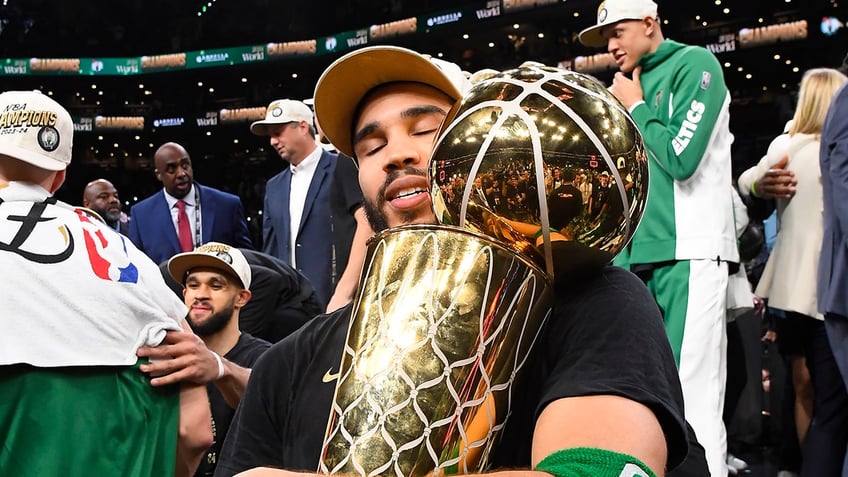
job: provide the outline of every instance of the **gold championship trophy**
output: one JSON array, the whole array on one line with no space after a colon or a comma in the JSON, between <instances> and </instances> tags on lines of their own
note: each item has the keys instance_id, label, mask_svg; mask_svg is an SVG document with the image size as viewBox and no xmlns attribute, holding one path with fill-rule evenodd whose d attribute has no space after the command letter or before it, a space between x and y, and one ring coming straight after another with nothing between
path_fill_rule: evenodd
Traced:
<instances>
[{"instance_id":1,"label":"gold championship trophy","mask_svg":"<svg viewBox=\"0 0 848 477\"><path fill-rule=\"evenodd\" d=\"M362 277L353 309L319 470L331 474L414 476L482 472L509 415L513 386L550 312L553 279L565 282L606 264L627 244L642 213L647 193L647 166L645 150L639 131L622 105L600 83L584 75L546 67L528 66L505 72L476 84L449 114L430 163L431 194L437 218L443 225L409 225L386 230L369 241ZM594 190L584 196L575 175L579 173Z\"/></svg>"}]
</instances>

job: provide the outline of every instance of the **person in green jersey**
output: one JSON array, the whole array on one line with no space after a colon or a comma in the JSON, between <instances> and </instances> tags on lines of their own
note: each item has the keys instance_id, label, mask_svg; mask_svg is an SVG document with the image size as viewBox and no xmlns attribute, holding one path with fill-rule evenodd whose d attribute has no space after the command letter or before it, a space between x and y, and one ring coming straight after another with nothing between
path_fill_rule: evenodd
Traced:
<instances>
[{"instance_id":1,"label":"person in green jersey","mask_svg":"<svg viewBox=\"0 0 848 477\"><path fill-rule=\"evenodd\" d=\"M715 477L726 477L726 433L722 419L726 370L726 315L728 276L738 265L739 259L733 217L729 115L730 94L725 84L721 67L714 55L704 48L682 44L664 37L656 3L650 0L607 0L599 5L596 24L582 31L578 37L586 46L606 46L619 67L610 89L628 110L641 131L649 153L649 196L641 223L626 251L615 262L640 275L647 284L662 311L668 336L676 359L684 394L686 417L706 451L710 472Z\"/></svg>"}]
</instances>

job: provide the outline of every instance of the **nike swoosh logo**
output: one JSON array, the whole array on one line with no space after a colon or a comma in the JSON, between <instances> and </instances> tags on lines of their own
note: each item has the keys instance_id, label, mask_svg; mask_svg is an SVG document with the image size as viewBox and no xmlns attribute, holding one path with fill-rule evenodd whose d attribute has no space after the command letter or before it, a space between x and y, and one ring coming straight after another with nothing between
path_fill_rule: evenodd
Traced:
<instances>
[{"instance_id":1,"label":"nike swoosh logo","mask_svg":"<svg viewBox=\"0 0 848 477\"><path fill-rule=\"evenodd\" d=\"M327 383L329 383L339 378L340 372L338 372L334 374L332 372L332 368L329 368L322 378L322 382Z\"/></svg>"}]
</instances>

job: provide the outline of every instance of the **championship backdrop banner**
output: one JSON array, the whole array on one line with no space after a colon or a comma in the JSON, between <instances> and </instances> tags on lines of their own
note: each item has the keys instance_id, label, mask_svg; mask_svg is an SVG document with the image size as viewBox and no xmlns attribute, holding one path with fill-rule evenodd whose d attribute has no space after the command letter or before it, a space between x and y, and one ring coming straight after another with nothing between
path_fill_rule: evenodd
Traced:
<instances>
[{"instance_id":1,"label":"championship backdrop banner","mask_svg":"<svg viewBox=\"0 0 848 477\"><path fill-rule=\"evenodd\" d=\"M341 53L377 42L389 41L393 38L404 35L426 33L442 28L462 24L467 24L498 17L511 11L557 4L557 0L482 0L451 9L352 30L314 39L284 42L271 42L266 44L181 52L168 54L120 58L12 58L0 59L0 76L13 75L72 75L117 76L239 65L250 63L260 63L297 57Z\"/></svg>"}]
</instances>

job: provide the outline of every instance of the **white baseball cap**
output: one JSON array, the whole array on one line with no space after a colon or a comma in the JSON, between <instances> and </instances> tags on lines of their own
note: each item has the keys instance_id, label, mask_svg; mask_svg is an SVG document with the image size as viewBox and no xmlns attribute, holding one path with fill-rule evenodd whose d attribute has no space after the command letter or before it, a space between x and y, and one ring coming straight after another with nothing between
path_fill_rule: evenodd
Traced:
<instances>
[{"instance_id":1,"label":"white baseball cap","mask_svg":"<svg viewBox=\"0 0 848 477\"><path fill-rule=\"evenodd\" d=\"M192 269L200 267L204 267L223 270L233 274L238 278L245 289L249 289L252 276L251 269L244 255L238 248L218 242L209 242L197 248L191 252L186 252L175 255L168 262L168 270L172 277L179 283L184 284L185 280Z\"/></svg>"},{"instance_id":2,"label":"white baseball cap","mask_svg":"<svg viewBox=\"0 0 848 477\"><path fill-rule=\"evenodd\" d=\"M597 15L597 24L584 30L579 33L579 38L580 42L587 46L597 47L606 45L607 41L602 37L601 32L602 28L624 20L641 20L647 17L657 18L657 4L651 0L606 0L599 5Z\"/></svg>"},{"instance_id":3,"label":"white baseball cap","mask_svg":"<svg viewBox=\"0 0 848 477\"><path fill-rule=\"evenodd\" d=\"M253 134L262 136L269 135L268 131L270 126L295 122L305 121L312 125L313 119L313 114L311 109L305 104L299 101L287 99L279 99L270 103L266 110L265 119L251 123L250 129Z\"/></svg>"},{"instance_id":4,"label":"white baseball cap","mask_svg":"<svg viewBox=\"0 0 848 477\"><path fill-rule=\"evenodd\" d=\"M9 91L0 94L0 153L28 163L40 168L53 171L60 171L65 169L72 160L73 122L69 113L54 100L38 91Z\"/></svg>"},{"instance_id":5,"label":"white baseball cap","mask_svg":"<svg viewBox=\"0 0 848 477\"><path fill-rule=\"evenodd\" d=\"M314 96L315 112L324 134L340 152L355 158L352 145L352 132L354 115L359 104L367 93L378 86L394 82L417 82L431 86L441 91L454 101L459 101L472 84L458 65L397 46L372 46L348 53L331 64L323 73L317 83Z\"/></svg>"}]
</instances>

